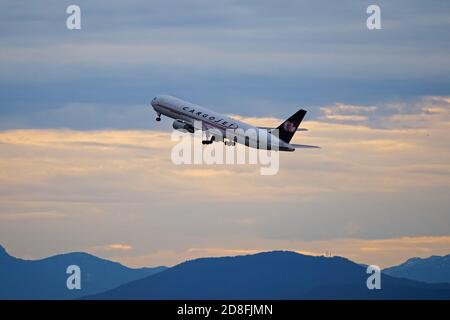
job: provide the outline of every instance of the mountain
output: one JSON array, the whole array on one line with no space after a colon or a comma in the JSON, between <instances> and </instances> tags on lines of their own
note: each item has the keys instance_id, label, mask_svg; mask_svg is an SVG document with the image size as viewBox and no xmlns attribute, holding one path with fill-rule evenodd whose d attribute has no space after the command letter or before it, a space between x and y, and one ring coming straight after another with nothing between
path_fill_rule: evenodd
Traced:
<instances>
[{"instance_id":1,"label":"mountain","mask_svg":"<svg viewBox=\"0 0 450 320\"><path fill-rule=\"evenodd\" d=\"M368 290L366 284L368 276L364 267L341 257L332 258L309 256L287 251L273 251L244 256L213 258L204 258L188 261L151 276L125 284L114 289L95 295L85 297L85 299L247 299L450 299L450 285L444 284L430 284L404 279L395 278L388 275L382 275L381 282L381 290Z\"/></svg>"},{"instance_id":2,"label":"mountain","mask_svg":"<svg viewBox=\"0 0 450 320\"><path fill-rule=\"evenodd\" d=\"M384 273L393 276L426 282L433 283L450 283L450 254L445 256L431 256L427 258L412 258L400 265L388 268L383 270Z\"/></svg>"},{"instance_id":3,"label":"mountain","mask_svg":"<svg viewBox=\"0 0 450 320\"><path fill-rule=\"evenodd\" d=\"M0 299L74 299L83 296L108 290L128 282L142 278L161 271L166 267L132 269L124 266L118 263L102 259L86 253L70 253L58 255L39 260L24 260L13 257L7 253L4 248L0 245ZM81 290L68 290L66 284L67 279L70 275L65 272L69 265L78 265L81 270Z\"/></svg>"}]
</instances>

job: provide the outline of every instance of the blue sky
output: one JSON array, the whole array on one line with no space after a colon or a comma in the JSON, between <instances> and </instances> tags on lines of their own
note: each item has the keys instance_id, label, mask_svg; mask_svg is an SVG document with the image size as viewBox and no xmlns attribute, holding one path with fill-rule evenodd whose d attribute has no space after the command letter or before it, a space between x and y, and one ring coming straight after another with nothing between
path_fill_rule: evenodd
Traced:
<instances>
[{"instance_id":1,"label":"blue sky","mask_svg":"<svg viewBox=\"0 0 450 320\"><path fill-rule=\"evenodd\" d=\"M0 241L11 253L21 257L35 258L66 251L87 251L134 266L172 264L198 256L236 254L275 249L286 249L315 254L331 251L363 263L391 265L409 257L448 253L450 245L450 198L450 151L448 140L450 133L450 1L376 1L381 8L382 30L368 31L366 8L373 1L143 1L76 1L82 11L82 30L66 30L66 7L74 1L35 1L2 1L0 13L0 228ZM282 155L279 175L263 178L256 167L175 167L170 160L170 121L154 122L155 113L147 106L153 95L168 93L227 114L238 114L251 123L277 124L301 106L309 111L304 122L310 131L295 135L295 142L320 145L323 149Z\"/></svg>"}]
</instances>

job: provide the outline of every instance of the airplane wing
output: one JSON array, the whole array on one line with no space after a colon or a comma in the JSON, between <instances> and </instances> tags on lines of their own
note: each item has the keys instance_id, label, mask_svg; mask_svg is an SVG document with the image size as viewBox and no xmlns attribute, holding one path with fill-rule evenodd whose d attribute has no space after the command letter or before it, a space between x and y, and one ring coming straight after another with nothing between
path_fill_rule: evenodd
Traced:
<instances>
[{"instance_id":1,"label":"airplane wing","mask_svg":"<svg viewBox=\"0 0 450 320\"><path fill-rule=\"evenodd\" d=\"M267 127L261 127L261 126L257 128L262 129L271 130L275 129L277 128ZM304 128L297 128L296 132L297 131L308 131L308 129Z\"/></svg>"},{"instance_id":2,"label":"airplane wing","mask_svg":"<svg viewBox=\"0 0 450 320\"><path fill-rule=\"evenodd\" d=\"M321 148L318 146L308 145L296 144L290 144L292 147L297 148Z\"/></svg>"},{"instance_id":3,"label":"airplane wing","mask_svg":"<svg viewBox=\"0 0 450 320\"><path fill-rule=\"evenodd\" d=\"M212 134L214 134L214 131L219 132L220 132L222 136L225 136L225 130L222 129L222 128L214 126L205 122L202 122L202 130L204 131L208 131Z\"/></svg>"},{"instance_id":4,"label":"airplane wing","mask_svg":"<svg viewBox=\"0 0 450 320\"><path fill-rule=\"evenodd\" d=\"M217 129L217 128L205 122L201 122L202 126L201 128L199 127L195 127L195 130L199 130L206 131L212 129ZM176 120L177 121L183 122L194 127L195 122L194 121Z\"/></svg>"}]
</instances>

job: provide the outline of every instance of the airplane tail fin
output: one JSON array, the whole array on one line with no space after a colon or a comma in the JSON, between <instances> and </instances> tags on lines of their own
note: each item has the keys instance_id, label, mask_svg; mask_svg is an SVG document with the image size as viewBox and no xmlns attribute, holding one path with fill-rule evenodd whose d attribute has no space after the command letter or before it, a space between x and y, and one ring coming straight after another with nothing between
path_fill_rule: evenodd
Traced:
<instances>
[{"instance_id":1,"label":"airplane tail fin","mask_svg":"<svg viewBox=\"0 0 450 320\"><path fill-rule=\"evenodd\" d=\"M279 134L279 138L284 141L284 142L289 143L296 131L304 117L307 111L301 109L298 111L293 115L285 121L278 127L277 127Z\"/></svg>"}]
</instances>

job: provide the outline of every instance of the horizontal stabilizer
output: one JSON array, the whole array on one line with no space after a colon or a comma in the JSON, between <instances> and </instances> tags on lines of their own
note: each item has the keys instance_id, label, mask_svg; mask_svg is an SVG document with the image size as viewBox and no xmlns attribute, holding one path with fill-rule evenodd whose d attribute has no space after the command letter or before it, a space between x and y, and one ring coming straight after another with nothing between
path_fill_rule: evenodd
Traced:
<instances>
[{"instance_id":1,"label":"horizontal stabilizer","mask_svg":"<svg viewBox=\"0 0 450 320\"><path fill-rule=\"evenodd\" d=\"M265 129L270 131L271 130L277 129L278 128L266 127L257 127L260 129ZM296 132L297 131L308 131L308 129L304 128L297 128Z\"/></svg>"},{"instance_id":2,"label":"horizontal stabilizer","mask_svg":"<svg viewBox=\"0 0 450 320\"><path fill-rule=\"evenodd\" d=\"M296 144L290 144L292 147L297 148L321 148L318 146L308 145Z\"/></svg>"}]
</instances>

